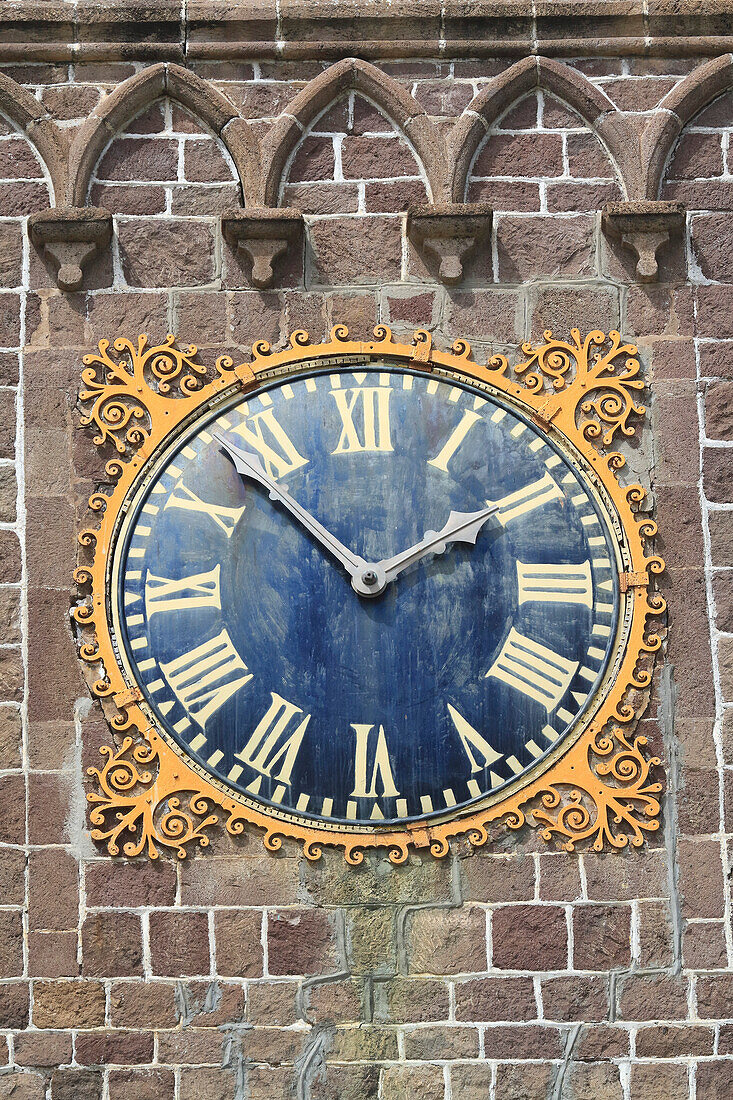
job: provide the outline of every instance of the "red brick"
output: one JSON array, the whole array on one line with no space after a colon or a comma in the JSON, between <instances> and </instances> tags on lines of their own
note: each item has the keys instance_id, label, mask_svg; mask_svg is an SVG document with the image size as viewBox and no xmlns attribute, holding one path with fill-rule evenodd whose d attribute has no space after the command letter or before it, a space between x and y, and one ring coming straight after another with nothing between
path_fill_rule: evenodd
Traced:
<instances>
[{"instance_id":1,"label":"red brick","mask_svg":"<svg viewBox=\"0 0 733 1100\"><path fill-rule=\"evenodd\" d=\"M71 1069L60 1069L54 1071L51 1081L51 1100L101 1100L103 1087L103 1079L101 1073L89 1070Z\"/></svg>"},{"instance_id":2,"label":"red brick","mask_svg":"<svg viewBox=\"0 0 733 1100\"><path fill-rule=\"evenodd\" d=\"M683 953L685 966L691 969L725 969L727 965L727 947L725 939L725 929L722 922L707 921L699 923L688 923L684 931L683 946Z\"/></svg>"},{"instance_id":3,"label":"red brick","mask_svg":"<svg viewBox=\"0 0 733 1100\"><path fill-rule=\"evenodd\" d=\"M424 1027L405 1033L405 1055L407 1059L425 1060L440 1059L450 1060L479 1057L479 1034L476 1028L442 1025Z\"/></svg>"},{"instance_id":4,"label":"red brick","mask_svg":"<svg viewBox=\"0 0 733 1100\"><path fill-rule=\"evenodd\" d=\"M688 1025L674 1027L666 1026L654 1026L641 1028L637 1031L636 1048L637 1056L641 1058L674 1058L682 1056L705 1056L713 1053L715 1035L713 1028L707 1028Z\"/></svg>"},{"instance_id":5,"label":"red brick","mask_svg":"<svg viewBox=\"0 0 733 1100\"><path fill-rule=\"evenodd\" d=\"M244 985L237 983L225 983L221 981L193 980L185 983L179 983L177 988L185 1006L181 1014L186 1024L198 1028L219 1028L239 1023L243 1020L245 1010Z\"/></svg>"},{"instance_id":6,"label":"red brick","mask_svg":"<svg viewBox=\"0 0 733 1100\"><path fill-rule=\"evenodd\" d=\"M52 1067L72 1061L72 1036L70 1032L31 1032L17 1034L14 1038L14 1047L15 1061L22 1066Z\"/></svg>"},{"instance_id":7,"label":"red brick","mask_svg":"<svg viewBox=\"0 0 733 1100\"><path fill-rule=\"evenodd\" d=\"M529 1024L511 1027L503 1026L495 1026L485 1029L485 1043L486 1059L550 1059L558 1057L561 1051L561 1034L556 1027Z\"/></svg>"},{"instance_id":8,"label":"red brick","mask_svg":"<svg viewBox=\"0 0 733 1100\"><path fill-rule=\"evenodd\" d=\"M181 903L188 904L231 906L274 906L291 904L297 900L299 891L299 860L283 856L273 856L265 852L260 851L228 857L217 858L214 854L207 854L206 858L187 860L181 865Z\"/></svg>"},{"instance_id":9,"label":"red brick","mask_svg":"<svg viewBox=\"0 0 733 1100\"><path fill-rule=\"evenodd\" d=\"M309 228L309 242L318 282L335 283L380 283L398 281L400 277L402 257L402 222L395 217L370 217L362 232L357 232L354 219L336 218L314 222Z\"/></svg>"},{"instance_id":10,"label":"red brick","mask_svg":"<svg viewBox=\"0 0 733 1100\"><path fill-rule=\"evenodd\" d=\"M528 977L495 978L491 977L455 983L456 1018L460 1020L491 1021L507 1021L528 1020L537 1019L537 1006L535 998L533 979Z\"/></svg>"},{"instance_id":11,"label":"red brick","mask_svg":"<svg viewBox=\"0 0 733 1100\"><path fill-rule=\"evenodd\" d=\"M178 1016L175 1000L176 986L172 983L165 983L156 981L120 982L112 984L110 999L111 1021L114 1027L154 1028L175 1026Z\"/></svg>"},{"instance_id":12,"label":"red brick","mask_svg":"<svg viewBox=\"0 0 733 1100\"><path fill-rule=\"evenodd\" d=\"M214 237L212 227L185 219L175 220L148 218L123 221L119 227L119 245L122 267L127 283L134 287L196 286L210 282L214 276Z\"/></svg>"},{"instance_id":13,"label":"red brick","mask_svg":"<svg viewBox=\"0 0 733 1100\"><path fill-rule=\"evenodd\" d=\"M2 994L0 998L0 1027L11 1029L23 1029L28 1026L30 997L29 992L29 984L25 982L8 982L1 985Z\"/></svg>"},{"instance_id":14,"label":"red brick","mask_svg":"<svg viewBox=\"0 0 733 1100\"><path fill-rule=\"evenodd\" d=\"M733 1092L733 1059L718 1059L708 1062L700 1062L697 1067L696 1084L696 1100L727 1100Z\"/></svg>"},{"instance_id":15,"label":"red brick","mask_svg":"<svg viewBox=\"0 0 733 1100\"><path fill-rule=\"evenodd\" d=\"M28 827L29 843L36 845L50 844L65 839L62 823L68 819L71 804L73 797L71 773L32 773L28 777Z\"/></svg>"},{"instance_id":16,"label":"red brick","mask_svg":"<svg viewBox=\"0 0 733 1100\"><path fill-rule=\"evenodd\" d=\"M593 905L580 905L573 910L574 953L573 958L575 970L600 970L627 967L631 962L630 931L631 910L629 906Z\"/></svg>"},{"instance_id":17,"label":"red brick","mask_svg":"<svg viewBox=\"0 0 733 1100\"><path fill-rule=\"evenodd\" d=\"M562 969L567 966L567 929L564 909L555 906L518 905L498 908L493 913L492 923L493 965L505 969L535 970L539 971Z\"/></svg>"},{"instance_id":18,"label":"red brick","mask_svg":"<svg viewBox=\"0 0 733 1100\"><path fill-rule=\"evenodd\" d=\"M394 981L376 983L374 1017L377 1022L408 1023L416 1023L447 1020L449 1015L449 998L447 985L440 981L401 978Z\"/></svg>"},{"instance_id":19,"label":"red brick","mask_svg":"<svg viewBox=\"0 0 733 1100\"><path fill-rule=\"evenodd\" d=\"M34 212L47 209L50 204L50 199L48 187L45 183L25 182L0 183L0 215L4 217L21 217Z\"/></svg>"},{"instance_id":20,"label":"red brick","mask_svg":"<svg viewBox=\"0 0 733 1100\"><path fill-rule=\"evenodd\" d=\"M611 1063L605 1062L598 1063L576 1063L570 1066L566 1078L568 1094L576 1100L587 1097L596 1100L622 1100L623 1092L619 1076L619 1067Z\"/></svg>"},{"instance_id":21,"label":"red brick","mask_svg":"<svg viewBox=\"0 0 733 1100\"><path fill-rule=\"evenodd\" d=\"M154 862L147 859L133 862L117 863L106 859L87 863L85 871L86 906L122 907L167 906L174 904L176 889L176 871L173 865L159 860Z\"/></svg>"},{"instance_id":22,"label":"red brick","mask_svg":"<svg viewBox=\"0 0 733 1100\"><path fill-rule=\"evenodd\" d=\"M497 219L496 234L500 279L510 282L521 282L541 275L567 277L593 274L594 268L594 217L579 215L562 218L552 217L536 217L514 218L506 215Z\"/></svg>"},{"instance_id":23,"label":"red brick","mask_svg":"<svg viewBox=\"0 0 733 1100\"><path fill-rule=\"evenodd\" d=\"M69 85L62 87L46 88L43 93L43 102L45 107L58 119L68 120L80 118L84 118L92 112L99 101L101 93L99 89L88 85L84 86L76 86Z\"/></svg>"},{"instance_id":24,"label":"red brick","mask_svg":"<svg viewBox=\"0 0 733 1100\"><path fill-rule=\"evenodd\" d=\"M152 1032L113 1030L82 1032L77 1033L75 1047L76 1061L84 1065L129 1065L149 1063L153 1061L154 1036Z\"/></svg>"},{"instance_id":25,"label":"red brick","mask_svg":"<svg viewBox=\"0 0 733 1100\"><path fill-rule=\"evenodd\" d=\"M544 1018L549 1020L567 1022L582 1020L587 1022L600 1021L606 1018L608 1011L608 993L606 976L568 975L542 981L542 998L544 1009Z\"/></svg>"},{"instance_id":26,"label":"red brick","mask_svg":"<svg viewBox=\"0 0 733 1100\"><path fill-rule=\"evenodd\" d=\"M204 913L185 911L153 911L150 915L150 947L153 970L156 975L167 975L175 977L185 975L208 974L210 969L208 917Z\"/></svg>"},{"instance_id":27,"label":"red brick","mask_svg":"<svg viewBox=\"0 0 733 1100\"><path fill-rule=\"evenodd\" d=\"M713 284L697 286L695 290L698 306L696 321L696 329L697 335L705 337L726 338L733 336L733 286Z\"/></svg>"},{"instance_id":28,"label":"red brick","mask_svg":"<svg viewBox=\"0 0 733 1100\"><path fill-rule=\"evenodd\" d=\"M694 341L687 337L675 338L677 339L655 340L651 346L652 350L652 367L654 380L679 378L692 380L696 378L696 366Z\"/></svg>"},{"instance_id":29,"label":"red brick","mask_svg":"<svg viewBox=\"0 0 733 1100\"><path fill-rule=\"evenodd\" d=\"M426 908L414 911L410 924L410 970L414 973L446 974L480 972L486 970L485 942L485 914L483 910L472 908L463 908L459 910Z\"/></svg>"},{"instance_id":30,"label":"red brick","mask_svg":"<svg viewBox=\"0 0 733 1100\"><path fill-rule=\"evenodd\" d=\"M78 934L76 930L41 932L28 931L28 972L31 977L54 978L75 977L79 974L78 951Z\"/></svg>"},{"instance_id":31,"label":"red brick","mask_svg":"<svg viewBox=\"0 0 733 1100\"><path fill-rule=\"evenodd\" d=\"M220 910L215 913L216 958L218 972L223 975L234 975L244 977L258 977L262 975L262 949L261 940L262 918L261 912L257 910Z\"/></svg>"},{"instance_id":32,"label":"red brick","mask_svg":"<svg viewBox=\"0 0 733 1100\"><path fill-rule=\"evenodd\" d=\"M444 1094L443 1070L440 1066L398 1066L390 1066L383 1071L381 1093L385 1100L443 1100Z\"/></svg>"},{"instance_id":33,"label":"red brick","mask_svg":"<svg viewBox=\"0 0 733 1100\"><path fill-rule=\"evenodd\" d=\"M184 1067L181 1071L180 1094L180 1100L233 1100L237 1089L236 1073L233 1068L194 1068Z\"/></svg>"},{"instance_id":34,"label":"red brick","mask_svg":"<svg viewBox=\"0 0 733 1100\"><path fill-rule=\"evenodd\" d=\"M268 913L268 958L270 974L304 974L328 972L340 968L335 940L334 919L325 910L301 910L291 909Z\"/></svg>"},{"instance_id":35,"label":"red brick","mask_svg":"<svg viewBox=\"0 0 733 1100\"><path fill-rule=\"evenodd\" d=\"M327 183L311 184L286 184L283 193L283 206L299 209L304 214L332 214L357 212L359 205L358 183Z\"/></svg>"},{"instance_id":36,"label":"red brick","mask_svg":"<svg viewBox=\"0 0 733 1100\"><path fill-rule=\"evenodd\" d=\"M615 171L608 155L601 143L595 135L586 131L567 135L567 150L570 175L576 178L602 178L615 179Z\"/></svg>"},{"instance_id":37,"label":"red brick","mask_svg":"<svg viewBox=\"0 0 733 1100\"><path fill-rule=\"evenodd\" d=\"M710 382L705 389L705 430L708 438L729 441L733 440L733 382L727 381Z\"/></svg>"},{"instance_id":38,"label":"red brick","mask_svg":"<svg viewBox=\"0 0 733 1100\"><path fill-rule=\"evenodd\" d=\"M23 931L22 914L20 910L0 910L0 978L20 977L23 973Z\"/></svg>"},{"instance_id":39,"label":"red brick","mask_svg":"<svg viewBox=\"0 0 733 1100\"><path fill-rule=\"evenodd\" d=\"M501 1096L502 1100L531 1100L549 1095L553 1076L553 1067L546 1064L498 1064L497 1069L497 1097ZM458 1095L465 1100L482 1100L488 1093L489 1084L485 1072L489 1066L452 1066L451 1079L460 1089Z\"/></svg>"},{"instance_id":40,"label":"red brick","mask_svg":"<svg viewBox=\"0 0 733 1100\"><path fill-rule=\"evenodd\" d=\"M673 1020L686 1018L688 985L687 980L682 977L662 975L634 975L623 979L619 984L619 1004L620 1018L627 1020Z\"/></svg>"},{"instance_id":41,"label":"red brick","mask_svg":"<svg viewBox=\"0 0 733 1100\"><path fill-rule=\"evenodd\" d=\"M503 343L512 343L516 338L519 321L519 306L517 293L491 290L477 290L475 291L459 291L452 295L450 301L446 335L450 337L476 338Z\"/></svg>"},{"instance_id":42,"label":"red brick","mask_svg":"<svg viewBox=\"0 0 733 1100\"><path fill-rule=\"evenodd\" d=\"M23 851L9 848L0 848L0 896L3 900L3 905L12 905L23 906L25 891L25 865L26 857Z\"/></svg>"},{"instance_id":43,"label":"red brick","mask_svg":"<svg viewBox=\"0 0 733 1100\"><path fill-rule=\"evenodd\" d=\"M72 981L61 980L57 981L34 981L33 1025L38 1028L79 1028L100 1026L104 1023L105 1009L105 992L102 982L87 980Z\"/></svg>"},{"instance_id":44,"label":"red brick","mask_svg":"<svg viewBox=\"0 0 733 1100\"><path fill-rule=\"evenodd\" d=\"M155 137L146 140L118 138L114 141L97 167L96 176L101 180L127 181L136 180L163 181L173 181L177 180L178 144L175 140Z\"/></svg>"},{"instance_id":45,"label":"red brick","mask_svg":"<svg viewBox=\"0 0 733 1100\"><path fill-rule=\"evenodd\" d=\"M299 985L298 981L255 983L249 984L247 992L247 1022L257 1025L270 1025L287 1026L295 1023L298 1018L296 1002Z\"/></svg>"},{"instance_id":46,"label":"red brick","mask_svg":"<svg viewBox=\"0 0 733 1100\"><path fill-rule=\"evenodd\" d=\"M512 135L497 133L490 136L481 149L473 165L472 175L480 177L502 176L523 177L548 177L564 175L561 135L532 133Z\"/></svg>"},{"instance_id":47,"label":"red brick","mask_svg":"<svg viewBox=\"0 0 733 1100\"><path fill-rule=\"evenodd\" d=\"M730 1007L733 1002L733 974L722 974L718 975L698 975L696 987L697 1013L701 1019L724 1019L730 1017Z\"/></svg>"},{"instance_id":48,"label":"red brick","mask_svg":"<svg viewBox=\"0 0 733 1100\"><path fill-rule=\"evenodd\" d=\"M392 213L406 210L410 204L424 203L428 201L425 186L421 179L406 179L395 182L390 181L367 183L365 187L365 208L368 213Z\"/></svg>"},{"instance_id":49,"label":"red brick","mask_svg":"<svg viewBox=\"0 0 733 1100\"><path fill-rule=\"evenodd\" d=\"M666 173L668 179L690 179L709 178L722 175L723 169L723 158L720 134L683 133L678 142Z\"/></svg>"},{"instance_id":50,"label":"red brick","mask_svg":"<svg viewBox=\"0 0 733 1100\"><path fill-rule=\"evenodd\" d=\"M40 179L43 175L43 171L40 161L31 144L24 137L16 136L0 143L0 176L3 180L26 179Z\"/></svg>"},{"instance_id":51,"label":"red brick","mask_svg":"<svg viewBox=\"0 0 733 1100\"><path fill-rule=\"evenodd\" d=\"M25 840L25 785L23 776L18 774L11 774L4 776L0 776L0 806L3 810L0 814L0 841L4 843L17 844L23 844ZM2 668L0 664L0 678L2 675Z\"/></svg>"},{"instance_id":52,"label":"red brick","mask_svg":"<svg viewBox=\"0 0 733 1100\"><path fill-rule=\"evenodd\" d=\"M334 169L335 165L333 140L327 138L315 137L307 137L302 141L297 150L288 175L288 182L317 181L330 180L334 179Z\"/></svg>"},{"instance_id":53,"label":"red brick","mask_svg":"<svg viewBox=\"0 0 733 1100\"><path fill-rule=\"evenodd\" d=\"M655 898L667 896L667 871L664 851L646 848L629 853L630 859L619 853L596 854L591 852L584 853L584 861L587 883L588 895L591 900L632 900L636 898Z\"/></svg>"},{"instance_id":54,"label":"red brick","mask_svg":"<svg viewBox=\"0 0 733 1100\"><path fill-rule=\"evenodd\" d=\"M87 976L101 977L142 975L142 938L140 917L136 914L119 911L87 914L82 927L82 971Z\"/></svg>"},{"instance_id":55,"label":"red brick","mask_svg":"<svg viewBox=\"0 0 733 1100\"><path fill-rule=\"evenodd\" d=\"M678 846L678 857L680 877L680 887L683 898L683 913L688 917L704 917L711 918L722 917L724 901L723 894L723 873L720 845L715 841L695 841L680 839ZM718 825L717 820L710 823L712 829L717 829Z\"/></svg>"},{"instance_id":56,"label":"red brick","mask_svg":"<svg viewBox=\"0 0 733 1100\"><path fill-rule=\"evenodd\" d=\"M621 201L623 196L620 186L615 182L604 183L586 182L559 182L548 184L546 192L547 202L547 210L551 213L575 212L580 213L593 212L609 202Z\"/></svg>"},{"instance_id":57,"label":"red brick","mask_svg":"<svg viewBox=\"0 0 733 1100\"><path fill-rule=\"evenodd\" d=\"M344 179L388 179L401 176L419 176L419 169L411 150L405 141L397 137L391 138L357 136L344 138L341 151L342 169Z\"/></svg>"},{"instance_id":58,"label":"red brick","mask_svg":"<svg viewBox=\"0 0 733 1100\"><path fill-rule=\"evenodd\" d=\"M184 146L184 174L187 181L208 183L218 181L229 181L233 179L232 171L222 154L216 141L212 139L203 139L194 141L187 141Z\"/></svg>"},{"instance_id":59,"label":"red brick","mask_svg":"<svg viewBox=\"0 0 733 1100\"><path fill-rule=\"evenodd\" d=\"M631 1095L641 1097L645 1100L688 1100L689 1093L688 1076L688 1068L685 1064L645 1063L632 1065L631 1074Z\"/></svg>"},{"instance_id":60,"label":"red brick","mask_svg":"<svg viewBox=\"0 0 733 1100\"><path fill-rule=\"evenodd\" d=\"M156 185L130 185L118 184L104 185L95 183L91 188L90 200L93 205L103 207L113 214L142 215L163 214L166 209L166 187Z\"/></svg>"},{"instance_id":61,"label":"red brick","mask_svg":"<svg viewBox=\"0 0 733 1100\"><path fill-rule=\"evenodd\" d=\"M520 212L536 212L540 210L540 199L539 184L522 180L477 180L472 178L469 183L467 202L488 202L495 211Z\"/></svg>"},{"instance_id":62,"label":"red brick","mask_svg":"<svg viewBox=\"0 0 733 1100\"><path fill-rule=\"evenodd\" d=\"M111 1070L109 1077L109 1089L108 1094L109 1100L173 1100L175 1088L175 1076L173 1070L159 1069L126 1070Z\"/></svg>"},{"instance_id":63,"label":"red brick","mask_svg":"<svg viewBox=\"0 0 733 1100\"><path fill-rule=\"evenodd\" d=\"M44 1100L46 1093L46 1084L44 1078L38 1074L24 1073L12 1073L8 1075L0 1076L0 1100Z\"/></svg>"}]
</instances>

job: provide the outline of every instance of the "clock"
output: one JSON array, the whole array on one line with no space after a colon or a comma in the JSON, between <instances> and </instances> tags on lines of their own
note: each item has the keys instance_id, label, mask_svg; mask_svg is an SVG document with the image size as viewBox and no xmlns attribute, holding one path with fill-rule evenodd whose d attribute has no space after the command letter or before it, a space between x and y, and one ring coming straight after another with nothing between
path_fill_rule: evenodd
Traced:
<instances>
[{"instance_id":1,"label":"clock","mask_svg":"<svg viewBox=\"0 0 733 1100\"><path fill-rule=\"evenodd\" d=\"M235 368L221 360L217 379L202 385L193 355L174 350L116 341L124 358L100 391L94 370L81 399L94 402L89 420L122 450L140 444L115 489L116 509L103 492L91 500L105 515L104 538L85 532L81 540L99 544L93 567L101 573L108 654L96 691L117 708L112 727L140 731L98 771L102 794L90 794L98 825L126 796L145 828L124 850L207 841L215 805L224 809L233 834L250 821L264 826L270 848L295 835L315 857L325 843L341 844L354 863L366 847L386 845L396 862L420 842L442 855L454 834L482 844L491 819L523 824L522 801L539 791L548 833L574 845L579 824L603 798L584 774L610 763L619 778L609 797L633 807L618 835L634 841L656 825L656 790L638 742L609 732L607 717L628 724L626 694L649 684L642 657L657 645L644 620L662 607L648 591L651 559L638 571L638 551L653 529L631 518L628 493L621 508L615 474L621 458L601 463L587 432L559 431L538 370L510 384L502 357L479 369L460 343L450 356L432 351L426 332L405 349L384 329L373 344L354 343L338 328L331 344L310 346L299 333L279 356L260 344L254 364ZM625 427L634 406L612 407L636 378L627 362L626 388L610 372L611 392L590 410L590 438ZM146 382L147 406L113 388L121 371ZM95 834L117 850L121 829L114 825ZM76 619L85 626L101 612L83 604ZM562 362L554 391L573 389ZM547 777L566 767L566 793ZM101 652L87 642L86 663L94 665ZM79 580L95 579L82 565Z\"/></svg>"}]
</instances>

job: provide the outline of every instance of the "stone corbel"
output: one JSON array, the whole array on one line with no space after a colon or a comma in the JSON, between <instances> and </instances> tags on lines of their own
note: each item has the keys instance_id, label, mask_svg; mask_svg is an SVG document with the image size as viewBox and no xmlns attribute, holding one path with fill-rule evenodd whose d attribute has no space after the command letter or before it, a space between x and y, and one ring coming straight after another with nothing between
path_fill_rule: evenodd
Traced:
<instances>
[{"instance_id":1,"label":"stone corbel","mask_svg":"<svg viewBox=\"0 0 733 1100\"><path fill-rule=\"evenodd\" d=\"M251 281L256 288L264 289L271 285L274 277L273 266L276 260L287 252L302 248L304 226L303 217L300 211L288 208L251 208L222 215L222 231L227 241L246 256L252 265Z\"/></svg>"},{"instance_id":2,"label":"stone corbel","mask_svg":"<svg viewBox=\"0 0 733 1100\"><path fill-rule=\"evenodd\" d=\"M672 235L682 232L685 222L685 208L683 203L675 201L640 200L624 202L612 202L605 205L602 212L602 228L607 235L618 240L637 256L636 275L640 282L648 283L656 281L658 273L657 251Z\"/></svg>"},{"instance_id":3,"label":"stone corbel","mask_svg":"<svg viewBox=\"0 0 733 1100\"><path fill-rule=\"evenodd\" d=\"M51 261L56 270L58 286L65 291L76 291L82 286L84 266L96 255L110 243L112 232L112 214L103 208L89 207L59 207L38 212L30 216L28 224L31 241L40 252Z\"/></svg>"},{"instance_id":4,"label":"stone corbel","mask_svg":"<svg viewBox=\"0 0 733 1100\"><path fill-rule=\"evenodd\" d=\"M451 285L458 283L462 279L464 262L479 246L488 242L491 230L493 210L488 203L446 203L413 205L408 208L407 225L408 234L418 247L439 261L438 275L442 282Z\"/></svg>"}]
</instances>

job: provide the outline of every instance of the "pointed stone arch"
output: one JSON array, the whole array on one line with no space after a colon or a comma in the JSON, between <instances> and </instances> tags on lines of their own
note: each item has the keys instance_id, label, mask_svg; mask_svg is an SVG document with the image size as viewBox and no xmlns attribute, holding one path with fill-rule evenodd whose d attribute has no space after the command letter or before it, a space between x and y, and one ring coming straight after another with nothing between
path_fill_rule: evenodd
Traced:
<instances>
[{"instance_id":1,"label":"pointed stone arch","mask_svg":"<svg viewBox=\"0 0 733 1100\"><path fill-rule=\"evenodd\" d=\"M356 91L372 101L407 137L424 169L434 202L447 201L447 165L445 144L439 131L413 96L396 81L371 64L356 58L347 58L338 62L311 81L290 103L262 143L262 180L257 203L266 206L276 206L282 176L292 152L311 123L338 97L350 91Z\"/></svg>"},{"instance_id":2,"label":"pointed stone arch","mask_svg":"<svg viewBox=\"0 0 733 1100\"><path fill-rule=\"evenodd\" d=\"M71 146L67 201L70 206L83 206L86 202L90 179L97 161L108 142L138 113L157 99L166 96L180 104L221 139L233 159L239 178L245 203L251 202L250 195L259 176L259 160L256 139L248 123L242 118L232 103L208 82L180 66L160 62L123 81L114 92L104 99L76 135Z\"/></svg>"},{"instance_id":3,"label":"pointed stone arch","mask_svg":"<svg viewBox=\"0 0 733 1100\"><path fill-rule=\"evenodd\" d=\"M546 57L527 57L513 64L503 73L489 82L474 98L454 125L448 140L452 163L450 186L450 200L462 203L471 165L477 149L496 121L511 105L533 90L542 89L554 95L577 113L604 144L616 168L622 188L627 192L633 188L638 174L638 142L631 127L609 98L584 76L567 65Z\"/></svg>"},{"instance_id":4,"label":"pointed stone arch","mask_svg":"<svg viewBox=\"0 0 733 1100\"><path fill-rule=\"evenodd\" d=\"M643 174L639 198L657 199L669 160L683 128L706 106L724 92L733 87L733 54L725 54L702 64L682 80L662 99L655 114L649 122L642 135L642 160Z\"/></svg>"},{"instance_id":5,"label":"pointed stone arch","mask_svg":"<svg viewBox=\"0 0 733 1100\"><path fill-rule=\"evenodd\" d=\"M55 204L63 202L66 186L67 168L66 145L61 132L52 118L37 99L15 81L0 72L0 109L18 128L33 145L51 180Z\"/></svg>"}]
</instances>

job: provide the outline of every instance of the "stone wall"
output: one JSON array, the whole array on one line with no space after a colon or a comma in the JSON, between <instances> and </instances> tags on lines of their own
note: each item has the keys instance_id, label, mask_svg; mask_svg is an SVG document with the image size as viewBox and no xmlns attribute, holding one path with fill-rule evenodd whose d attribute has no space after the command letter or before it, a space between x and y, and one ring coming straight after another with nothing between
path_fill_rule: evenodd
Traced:
<instances>
[{"instance_id":1,"label":"stone wall","mask_svg":"<svg viewBox=\"0 0 733 1100\"><path fill-rule=\"evenodd\" d=\"M593 49L554 61L532 58L538 17L504 18L496 50L445 51L460 5L436 5L436 44L395 53L380 5L354 3L353 34L369 15L372 66L345 61L341 45L323 51L282 31L300 4L262 5L258 56L232 32L234 14L206 7L207 51L174 5L36 5L8 3L0 22L0 707L0 1098L67 1100L356 1100L720 1100L733 1094L733 937L729 878L733 809L733 312L732 213L733 58L708 59L732 22L724 11L715 27L684 23L676 54L674 22L655 31L661 4L613 3L613 38L579 20L576 31ZM89 840L84 797L85 771L110 735L79 671L70 621L76 529L87 521L86 500L103 468L75 409L82 355L104 337L176 334L210 364L223 353L241 362L256 337L277 343L298 327L319 339L338 321L364 339L378 321L402 335L427 326L440 347L467 336L479 360L544 332L617 328L642 351L652 428L628 455L635 475L652 488L671 625L643 729L666 771L662 829L638 851L561 853L528 829L476 853L460 847L442 862L416 853L403 868L371 856L354 869L332 852L311 865L293 845L269 855L254 832L177 861L112 860ZM461 285L444 287L405 232L408 203L485 200L495 209L491 243L467 264ZM86 269L83 291L60 292L53 265L28 241L27 216L51 206L87 204L112 211L113 240ZM278 267L272 289L254 289L248 267L221 235L220 216L243 202L302 209L307 244ZM609 200L661 198L685 202L686 230L659 251L659 281L639 284L632 253L602 233L600 209ZM162 10L176 30L119 48L115 19L144 27ZM414 31L415 15L400 3L396 16Z\"/></svg>"}]
</instances>

